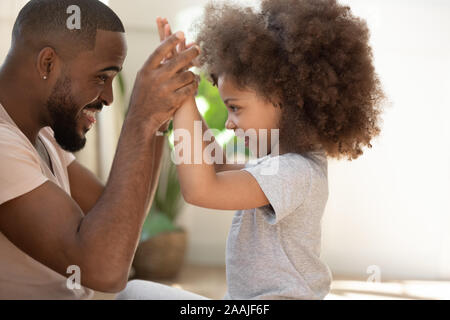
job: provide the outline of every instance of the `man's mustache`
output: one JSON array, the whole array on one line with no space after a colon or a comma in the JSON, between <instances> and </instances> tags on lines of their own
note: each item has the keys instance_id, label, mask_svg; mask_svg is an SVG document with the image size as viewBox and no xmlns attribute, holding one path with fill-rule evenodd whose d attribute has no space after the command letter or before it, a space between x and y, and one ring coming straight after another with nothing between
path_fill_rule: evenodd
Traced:
<instances>
[{"instance_id":1,"label":"man's mustache","mask_svg":"<svg viewBox=\"0 0 450 320\"><path fill-rule=\"evenodd\" d=\"M101 111L103 107L103 103L101 102L96 102L85 106L85 108L93 109Z\"/></svg>"}]
</instances>

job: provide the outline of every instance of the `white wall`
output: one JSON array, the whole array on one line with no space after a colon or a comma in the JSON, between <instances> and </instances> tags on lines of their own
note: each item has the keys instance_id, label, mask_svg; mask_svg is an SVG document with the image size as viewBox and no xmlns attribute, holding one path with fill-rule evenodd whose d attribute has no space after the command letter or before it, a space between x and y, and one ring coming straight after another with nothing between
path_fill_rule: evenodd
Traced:
<instances>
[{"instance_id":1,"label":"white wall","mask_svg":"<svg viewBox=\"0 0 450 320\"><path fill-rule=\"evenodd\" d=\"M20 9L28 0L1 0L0 3L0 61L2 61L7 54L10 46L12 27L14 23L16 16Z\"/></svg>"},{"instance_id":2,"label":"white wall","mask_svg":"<svg viewBox=\"0 0 450 320\"><path fill-rule=\"evenodd\" d=\"M450 3L446 1L347 1L357 14L367 18L372 31L372 39L377 68L393 106L386 111L382 135L365 155L352 163L331 161L329 170L330 196L326 211L323 248L324 258L331 266L334 272L362 276L369 265L379 265L384 278L401 278L450 279L450 239L448 235L450 226L450 132L449 128L450 108L450 41Z\"/></svg>"}]
</instances>

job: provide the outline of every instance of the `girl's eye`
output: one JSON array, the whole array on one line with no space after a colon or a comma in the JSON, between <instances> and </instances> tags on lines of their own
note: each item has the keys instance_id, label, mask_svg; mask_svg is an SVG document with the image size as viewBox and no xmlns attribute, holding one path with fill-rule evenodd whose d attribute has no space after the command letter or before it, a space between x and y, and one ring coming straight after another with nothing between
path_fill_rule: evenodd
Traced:
<instances>
[{"instance_id":1,"label":"girl's eye","mask_svg":"<svg viewBox=\"0 0 450 320\"><path fill-rule=\"evenodd\" d=\"M240 109L238 107L230 105L229 107L232 112L236 112Z\"/></svg>"}]
</instances>

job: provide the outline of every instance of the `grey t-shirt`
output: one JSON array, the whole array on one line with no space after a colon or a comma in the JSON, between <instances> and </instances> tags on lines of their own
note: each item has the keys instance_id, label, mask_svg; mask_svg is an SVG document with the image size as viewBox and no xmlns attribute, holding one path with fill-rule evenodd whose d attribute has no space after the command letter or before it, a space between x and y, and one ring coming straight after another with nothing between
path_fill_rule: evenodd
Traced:
<instances>
[{"instance_id":1,"label":"grey t-shirt","mask_svg":"<svg viewBox=\"0 0 450 320\"><path fill-rule=\"evenodd\" d=\"M254 176L271 204L259 208L237 211L233 219L227 242L226 255L226 270L228 289L225 299L323 299L329 292L332 277L329 269L320 259L321 237L321 220L328 197L327 160L325 151L315 151L303 155L292 153L275 156L267 156L246 164L244 169Z\"/></svg>"}]
</instances>

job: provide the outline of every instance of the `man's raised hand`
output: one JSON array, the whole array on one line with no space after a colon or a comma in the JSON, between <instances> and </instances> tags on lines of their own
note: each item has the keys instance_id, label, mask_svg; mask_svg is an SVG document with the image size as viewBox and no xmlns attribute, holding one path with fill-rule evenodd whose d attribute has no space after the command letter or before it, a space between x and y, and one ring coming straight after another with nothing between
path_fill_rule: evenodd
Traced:
<instances>
[{"instance_id":1,"label":"man's raised hand","mask_svg":"<svg viewBox=\"0 0 450 320\"><path fill-rule=\"evenodd\" d=\"M184 33L178 32L165 39L144 64L137 75L130 102L129 117L145 123L150 120L158 127L169 120L174 113L188 97L193 95L197 89L198 84L195 75L189 71L184 71L192 65L192 61L199 55L199 49L195 46L178 53L169 60L165 62L165 58L176 50L177 45L184 43Z\"/></svg>"}]
</instances>

